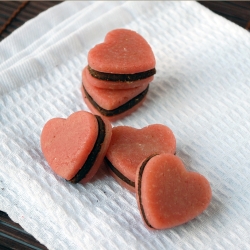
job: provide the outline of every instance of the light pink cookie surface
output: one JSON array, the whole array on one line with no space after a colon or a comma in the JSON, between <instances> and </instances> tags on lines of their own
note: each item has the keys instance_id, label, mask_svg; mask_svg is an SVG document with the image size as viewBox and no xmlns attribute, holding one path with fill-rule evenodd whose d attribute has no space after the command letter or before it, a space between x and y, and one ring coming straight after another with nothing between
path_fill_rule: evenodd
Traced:
<instances>
[{"instance_id":1,"label":"light pink cookie surface","mask_svg":"<svg viewBox=\"0 0 250 250\"><path fill-rule=\"evenodd\" d=\"M131 191L135 191L135 177L137 168L140 163L146 158L153 154L169 153L174 154L176 150L176 140L174 135L171 129L164 125L160 124L153 124L148 126L141 129L138 129L127 126L120 126L112 128L112 135L110 143L108 150L106 154L105 162L109 167L112 174L120 184L127 188Z\"/></svg>"},{"instance_id":2,"label":"light pink cookie surface","mask_svg":"<svg viewBox=\"0 0 250 250\"><path fill-rule=\"evenodd\" d=\"M150 76L150 77L135 81L127 81L123 82L119 81L107 81L98 79L92 76L91 75L89 72L87 67L86 66L82 72L82 78L83 82L87 82L94 87L104 89L112 89L116 90L121 89L128 89L144 86L148 84L153 81L154 77L155 76Z\"/></svg>"},{"instance_id":3,"label":"light pink cookie surface","mask_svg":"<svg viewBox=\"0 0 250 250\"><path fill-rule=\"evenodd\" d=\"M140 164L136 173L136 193L138 205L143 219L148 228L163 229L175 227L191 220L203 212L208 206L212 197L212 193L210 185L206 178L200 174L195 172L188 172L185 168L180 158L171 154L163 154L150 157Z\"/></svg>"},{"instance_id":4,"label":"light pink cookie surface","mask_svg":"<svg viewBox=\"0 0 250 250\"><path fill-rule=\"evenodd\" d=\"M78 111L69 116L67 119L61 118L54 118L48 121L44 126L41 135L41 148L45 158L54 172L65 179L74 182L86 182L90 180L97 171L103 160L110 142L112 131L111 125L109 121L85 111Z\"/></svg>"},{"instance_id":5,"label":"light pink cookie surface","mask_svg":"<svg viewBox=\"0 0 250 250\"><path fill-rule=\"evenodd\" d=\"M147 42L142 36L135 32L130 30L124 29L116 29L111 31L107 34L103 43L97 45L89 51L88 56L88 63L91 68L97 71L102 72L120 74L132 74L140 72L144 72L154 68L155 66L155 58L152 50L150 46Z\"/></svg>"}]
</instances>

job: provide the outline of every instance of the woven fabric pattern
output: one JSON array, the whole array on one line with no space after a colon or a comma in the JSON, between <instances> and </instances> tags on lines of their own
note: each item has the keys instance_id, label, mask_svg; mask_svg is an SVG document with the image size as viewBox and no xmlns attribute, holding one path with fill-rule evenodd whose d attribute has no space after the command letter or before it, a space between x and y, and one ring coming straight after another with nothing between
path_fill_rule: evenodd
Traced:
<instances>
[{"instance_id":1,"label":"woven fabric pattern","mask_svg":"<svg viewBox=\"0 0 250 250\"><path fill-rule=\"evenodd\" d=\"M250 147L250 116L249 112L250 94L250 36L247 31L217 15L195 2L117 2L90 2L85 4L77 2L66 2L57 6L28 23L7 38L14 48L7 53L1 53L0 74L0 138L1 142L0 159L0 208L49 249L250 249L249 231L250 225L250 194L249 183L250 175L248 155ZM171 128L177 137L177 154L183 161L188 170L197 171L205 176L210 182L213 193L212 202L206 211L188 223L169 230L153 231L146 229L141 219L134 194L121 187L108 173L104 166L98 172L92 181L84 185L69 183L54 174L43 157L40 147L40 133L46 121L54 117L66 117L77 110L88 110L81 97L81 72L87 63L87 54L90 48L101 42L108 31L120 27L128 28L137 31L149 42L155 54L157 63L157 73L144 103L137 111L111 125L126 125L140 128L153 123L162 123ZM34 30L38 23L47 32L27 33L30 28ZM4 41L0 46L0 51L5 52L10 43ZM52 24L49 18L52 14L59 18ZM67 14L70 13L67 19L62 20Z\"/></svg>"}]
</instances>

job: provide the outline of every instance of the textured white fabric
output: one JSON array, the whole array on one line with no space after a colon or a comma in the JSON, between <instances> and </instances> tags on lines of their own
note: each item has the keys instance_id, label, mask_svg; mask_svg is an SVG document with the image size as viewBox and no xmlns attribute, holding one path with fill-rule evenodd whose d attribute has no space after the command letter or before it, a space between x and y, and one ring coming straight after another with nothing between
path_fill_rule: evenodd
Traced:
<instances>
[{"instance_id":1,"label":"textured white fabric","mask_svg":"<svg viewBox=\"0 0 250 250\"><path fill-rule=\"evenodd\" d=\"M7 61L10 58L15 56L17 62L19 53L22 52L22 55L27 50L27 54L32 52L31 48L36 49L37 46L45 41L55 34L56 31L60 30L79 14L84 7L88 7L92 5L92 2L88 1L78 1L73 4L68 2L55 6L40 14L39 13L39 17L26 22L23 26L15 31L9 36L1 42L0 55L0 64Z\"/></svg>"},{"instance_id":2,"label":"textured white fabric","mask_svg":"<svg viewBox=\"0 0 250 250\"><path fill-rule=\"evenodd\" d=\"M236 25L216 15L196 2L113 2L65 2L43 13L20 28L0 44L0 142L0 209L8 213L10 217L50 249L250 249L249 229L250 225L250 162L249 158L250 146L250 34ZM73 185L63 180L51 171L41 152L40 145L40 134L45 122L52 117L66 117L77 110L88 110L80 95L81 71L87 63L86 56L91 47L102 41L107 32L118 27L130 28L141 34L151 45L157 60L157 72L143 106L129 116L114 123L113 126L127 125L139 128L155 123L161 123L170 127L177 137L177 154L184 162L188 170L197 171L205 176L210 182L213 193L211 204L205 212L190 222L172 229L159 231L151 231L146 229L141 219L134 194L119 186L103 167L91 182L85 185ZM39 24L38 34L30 32ZM57 17L54 22L50 17Z\"/></svg>"}]
</instances>

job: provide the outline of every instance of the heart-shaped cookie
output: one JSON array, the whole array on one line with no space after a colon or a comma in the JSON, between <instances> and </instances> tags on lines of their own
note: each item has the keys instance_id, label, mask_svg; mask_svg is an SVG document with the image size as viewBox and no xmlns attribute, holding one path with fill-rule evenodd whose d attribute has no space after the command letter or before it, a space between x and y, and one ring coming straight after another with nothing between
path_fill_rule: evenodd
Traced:
<instances>
[{"instance_id":1,"label":"heart-shaped cookie","mask_svg":"<svg viewBox=\"0 0 250 250\"><path fill-rule=\"evenodd\" d=\"M134 79L131 78L127 80L133 81L148 77L151 75L145 75L145 72L152 70L152 76L155 72L155 58L152 50L150 46L144 38L140 35L134 31L129 30L125 29L116 29L111 31L106 35L104 43L99 44L90 50L88 54L88 64L90 68L90 72L94 77L105 80L113 80L106 77L101 77L99 73L122 74L132 74L144 72L144 76ZM126 79L115 79L123 81Z\"/></svg>"},{"instance_id":2,"label":"heart-shaped cookie","mask_svg":"<svg viewBox=\"0 0 250 250\"><path fill-rule=\"evenodd\" d=\"M163 154L149 157L138 167L136 175L136 192L138 205L143 219L145 223L149 228L160 229L170 228L185 223L194 218L206 209L210 202L212 194L210 185L206 178L198 173L194 172L188 172L185 168L182 162L178 157L171 154Z\"/></svg>"},{"instance_id":3,"label":"heart-shaped cookie","mask_svg":"<svg viewBox=\"0 0 250 250\"><path fill-rule=\"evenodd\" d=\"M169 153L174 154L176 150L176 140L174 135L170 128L164 125L160 124L153 124L148 126L141 129L137 129L132 127L126 126L120 126L112 128L112 136L108 150L106 154L105 162L109 167L111 173L120 184L127 188L131 191L135 191L135 176L138 165L146 158L153 154Z\"/></svg>"},{"instance_id":4,"label":"heart-shaped cookie","mask_svg":"<svg viewBox=\"0 0 250 250\"><path fill-rule=\"evenodd\" d=\"M41 134L41 148L45 158L54 172L65 179L75 183L80 181L83 183L91 179L98 169L102 162L107 150L111 137L112 129L109 121L85 111L78 111L69 116L67 119L59 118L53 118L46 123Z\"/></svg>"}]
</instances>

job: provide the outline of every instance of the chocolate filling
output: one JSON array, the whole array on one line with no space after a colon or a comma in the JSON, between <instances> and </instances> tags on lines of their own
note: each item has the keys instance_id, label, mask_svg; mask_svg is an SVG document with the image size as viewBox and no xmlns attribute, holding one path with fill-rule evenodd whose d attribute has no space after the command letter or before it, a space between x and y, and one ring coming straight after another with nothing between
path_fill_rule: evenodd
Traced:
<instances>
[{"instance_id":1,"label":"chocolate filling","mask_svg":"<svg viewBox=\"0 0 250 250\"><path fill-rule=\"evenodd\" d=\"M98 135L95 143L93 148L84 164L75 176L70 180L69 181L73 183L77 183L83 179L88 173L94 164L99 152L100 152L102 144L104 141L106 134L105 128L105 124L101 118L100 116L95 115L96 118L98 123Z\"/></svg>"},{"instance_id":2,"label":"chocolate filling","mask_svg":"<svg viewBox=\"0 0 250 250\"><path fill-rule=\"evenodd\" d=\"M120 179L129 185L133 187L135 187L135 182L132 181L126 177L113 166L111 162L106 158L108 157L105 157L105 162L106 162L108 166L115 175Z\"/></svg>"},{"instance_id":3,"label":"chocolate filling","mask_svg":"<svg viewBox=\"0 0 250 250\"><path fill-rule=\"evenodd\" d=\"M115 81L128 82L135 81L147 78L157 73L155 68L142 72L131 74L117 74L101 72L97 71L93 69L88 65L88 69L90 74L95 78L102 80L109 81Z\"/></svg>"},{"instance_id":4,"label":"chocolate filling","mask_svg":"<svg viewBox=\"0 0 250 250\"><path fill-rule=\"evenodd\" d=\"M102 115L109 117L117 115L122 113L128 110L140 102L146 95L148 91L149 87L149 86L142 92L138 95L130 100L124 104L115 109L111 110L108 110L104 109L97 104L89 94L86 90L83 84L82 84L84 92L86 96L94 108L99 111Z\"/></svg>"},{"instance_id":5,"label":"chocolate filling","mask_svg":"<svg viewBox=\"0 0 250 250\"><path fill-rule=\"evenodd\" d=\"M149 222L148 221L145 214L142 202L141 193L141 189L142 175L145 168L147 164L150 159L157 155L158 154L153 154L155 155L152 155L145 159L145 160L140 167L139 172L137 192L139 199L139 203L141 210L142 215L145 222L150 228L153 228Z\"/></svg>"}]
</instances>

